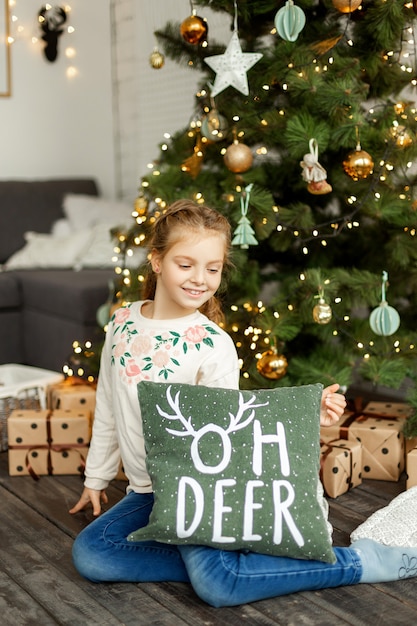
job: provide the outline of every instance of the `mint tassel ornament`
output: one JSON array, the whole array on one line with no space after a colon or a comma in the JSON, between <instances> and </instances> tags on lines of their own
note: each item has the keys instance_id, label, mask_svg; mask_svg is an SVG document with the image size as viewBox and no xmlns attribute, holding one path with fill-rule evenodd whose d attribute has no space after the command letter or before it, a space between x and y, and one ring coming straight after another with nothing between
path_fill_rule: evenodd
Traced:
<instances>
[{"instance_id":1,"label":"mint tassel ornament","mask_svg":"<svg viewBox=\"0 0 417 626\"><path fill-rule=\"evenodd\" d=\"M395 333L398 329L400 325L400 317L396 309L388 305L385 294L385 285L388 280L388 275L386 271L383 271L382 276L382 296L380 305L372 311L369 319L370 327L375 334L383 336L389 336Z\"/></svg>"},{"instance_id":2,"label":"mint tassel ornament","mask_svg":"<svg viewBox=\"0 0 417 626\"><path fill-rule=\"evenodd\" d=\"M250 223L247 217L250 195L253 185L252 183L245 188L245 196L240 198L241 212L242 215L238 222L238 225L234 232L234 236L232 240L232 245L239 245L243 249L247 249L251 245L258 245L258 241L255 237L255 232Z\"/></svg>"}]
</instances>

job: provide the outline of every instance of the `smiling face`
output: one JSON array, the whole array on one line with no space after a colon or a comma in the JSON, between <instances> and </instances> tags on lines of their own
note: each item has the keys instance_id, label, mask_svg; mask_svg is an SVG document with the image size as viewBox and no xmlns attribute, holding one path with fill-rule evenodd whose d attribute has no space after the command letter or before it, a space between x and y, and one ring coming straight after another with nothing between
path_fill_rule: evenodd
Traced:
<instances>
[{"instance_id":1,"label":"smiling face","mask_svg":"<svg viewBox=\"0 0 417 626\"><path fill-rule=\"evenodd\" d=\"M203 230L205 231L186 233L170 247L167 253L162 258L156 251L152 252L151 261L152 267L157 276L153 315L154 317L171 319L188 315L196 311L214 295L220 285L225 255L225 239L219 232Z\"/></svg>"}]
</instances>

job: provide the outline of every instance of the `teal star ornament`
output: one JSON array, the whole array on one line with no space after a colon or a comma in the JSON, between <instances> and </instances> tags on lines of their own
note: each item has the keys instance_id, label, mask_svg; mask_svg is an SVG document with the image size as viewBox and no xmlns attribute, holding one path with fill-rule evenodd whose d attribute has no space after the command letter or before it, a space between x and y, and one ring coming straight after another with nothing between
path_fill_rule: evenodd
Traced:
<instances>
[{"instance_id":1,"label":"teal star ornament","mask_svg":"<svg viewBox=\"0 0 417 626\"><path fill-rule=\"evenodd\" d=\"M246 72L263 56L261 53L243 53L241 47L237 32L235 30L224 54L211 56L204 59L208 66L216 72L216 77L211 92L213 98L230 85L246 96L249 92L248 81Z\"/></svg>"}]
</instances>

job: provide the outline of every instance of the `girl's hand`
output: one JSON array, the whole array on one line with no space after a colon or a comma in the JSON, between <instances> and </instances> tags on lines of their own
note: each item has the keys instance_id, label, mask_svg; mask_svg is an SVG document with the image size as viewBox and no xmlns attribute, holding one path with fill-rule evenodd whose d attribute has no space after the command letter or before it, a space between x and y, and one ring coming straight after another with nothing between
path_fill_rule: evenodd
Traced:
<instances>
[{"instance_id":1,"label":"girl's hand","mask_svg":"<svg viewBox=\"0 0 417 626\"><path fill-rule=\"evenodd\" d=\"M344 395L336 392L340 388L337 383L323 389L320 411L320 426L329 426L337 422L342 415L346 406L346 400Z\"/></svg>"},{"instance_id":2,"label":"girl's hand","mask_svg":"<svg viewBox=\"0 0 417 626\"><path fill-rule=\"evenodd\" d=\"M70 514L74 514L84 509L91 503L93 507L93 515L98 516L101 511L101 502L108 504L108 499L105 490L96 490L85 487L79 500L75 506L71 509L69 511Z\"/></svg>"}]
</instances>

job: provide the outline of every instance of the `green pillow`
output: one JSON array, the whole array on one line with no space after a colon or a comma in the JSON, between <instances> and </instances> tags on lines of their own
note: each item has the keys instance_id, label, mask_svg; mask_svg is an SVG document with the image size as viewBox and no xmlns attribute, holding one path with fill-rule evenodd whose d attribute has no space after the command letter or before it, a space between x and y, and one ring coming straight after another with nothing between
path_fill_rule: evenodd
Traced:
<instances>
[{"instance_id":1,"label":"green pillow","mask_svg":"<svg viewBox=\"0 0 417 626\"><path fill-rule=\"evenodd\" d=\"M182 384L139 382L138 389L147 455L147 466L153 485L155 500L148 525L129 535L130 541L155 540L165 543L206 545L227 550L246 550L267 554L336 562L319 486L319 419L322 384L267 390L241 391Z\"/></svg>"}]
</instances>

